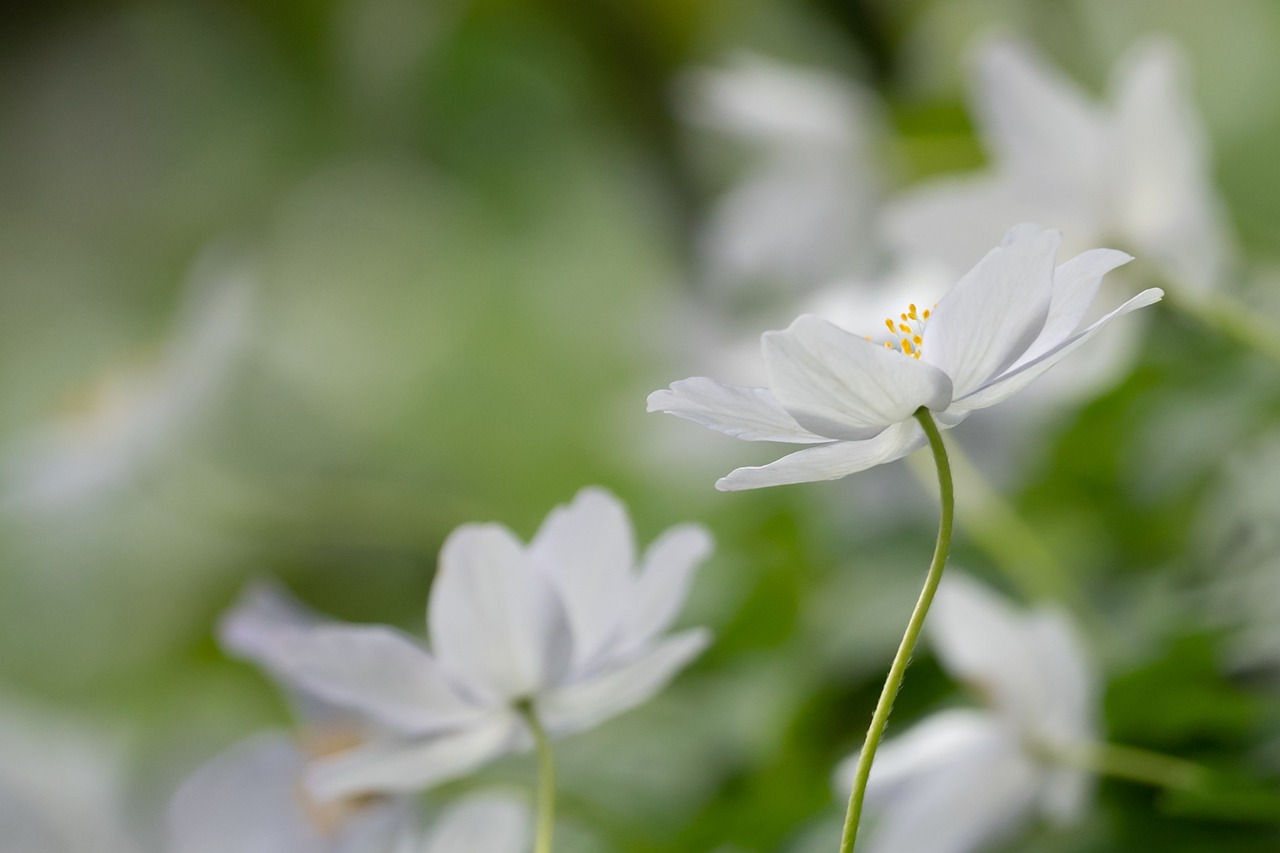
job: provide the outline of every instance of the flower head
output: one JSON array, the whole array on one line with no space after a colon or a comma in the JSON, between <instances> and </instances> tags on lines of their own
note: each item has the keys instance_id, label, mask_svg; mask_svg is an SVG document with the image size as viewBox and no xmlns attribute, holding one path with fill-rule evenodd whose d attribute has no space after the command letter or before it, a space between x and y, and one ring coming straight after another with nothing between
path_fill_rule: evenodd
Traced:
<instances>
[{"instance_id":1,"label":"flower head","mask_svg":"<svg viewBox=\"0 0 1280 853\"><path fill-rule=\"evenodd\" d=\"M531 709L553 736L580 730L647 700L707 645L709 634L701 628L664 636L684 600L695 567L711 550L710 536L700 527L685 524L666 531L637 562L631 526L622 505L605 490L587 487L568 505L554 510L527 547L500 524L469 524L456 529L444 543L428 607L429 651L412 638L390 628L300 619L254 593L225 618L222 637L229 648L264 665L286 684L366 722L366 741L357 747L314 761L307 775L310 788L321 800L370 791L414 790L462 775L504 752L527 748L530 739L522 709Z\"/></svg>"},{"instance_id":2,"label":"flower head","mask_svg":"<svg viewBox=\"0 0 1280 853\"><path fill-rule=\"evenodd\" d=\"M938 258L963 269L1011 221L1036 220L1062 228L1084 245L1113 240L1153 261L1170 281L1193 292L1206 290L1221 280L1232 253L1221 202L1211 184L1209 149L1190 92L1183 53L1172 40L1153 38L1137 43L1115 67L1107 99L1098 102L1021 42L998 37L985 42L977 53L971 87L977 131L992 159L991 169L979 175L931 182L906 192L885 214L888 240L910 257Z\"/></svg>"},{"instance_id":3,"label":"flower head","mask_svg":"<svg viewBox=\"0 0 1280 853\"><path fill-rule=\"evenodd\" d=\"M981 848L1037 812L1059 823L1077 819L1086 805L1091 779L1087 772L1052 762L1052 752L1090 744L1095 726L1097 691L1078 636L1062 613L1048 608L1021 614L971 578L954 573L943 579L926 629L940 663L954 678L972 686L987 704L985 709L952 709L934 715L881 746L871 770L866 805L875 816L867 849L875 853L964 853ZM843 762L836 774L838 787L849 790L857 755Z\"/></svg>"},{"instance_id":4,"label":"flower head","mask_svg":"<svg viewBox=\"0 0 1280 853\"><path fill-rule=\"evenodd\" d=\"M648 410L668 412L743 439L818 445L759 468L739 468L717 483L717 488L732 490L836 478L905 456L925 443L923 431L912 415L923 406L945 427L956 425L972 411L1006 400L1082 344L1114 318L1159 300L1164 293L1154 288L1142 292L1091 325L1079 328L1105 273L1131 259L1127 254L1109 249L1093 249L1054 267L1060 234L1030 224L1011 228L1002 245L992 250L934 306L912 305L885 321L879 332L859 336L813 315L802 315L785 330L765 333L761 344L769 378L769 389L726 386L701 376L677 382L649 396Z\"/></svg>"}]
</instances>

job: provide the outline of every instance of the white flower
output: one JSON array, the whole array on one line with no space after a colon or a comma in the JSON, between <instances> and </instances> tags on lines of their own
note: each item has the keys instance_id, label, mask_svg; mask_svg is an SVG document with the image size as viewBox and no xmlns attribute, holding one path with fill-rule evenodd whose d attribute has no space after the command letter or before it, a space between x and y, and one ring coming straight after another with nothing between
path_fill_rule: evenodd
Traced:
<instances>
[{"instance_id":1,"label":"white flower","mask_svg":"<svg viewBox=\"0 0 1280 853\"><path fill-rule=\"evenodd\" d=\"M1157 264L1168 280L1191 293L1203 292L1222 280L1232 253L1221 202L1212 188L1206 139L1190 96L1184 57L1173 41L1152 38L1135 45L1113 72L1108 98L1100 104L1042 60L1024 43L1001 39L989 40L978 53L972 85L976 126L993 162L989 174L934 182L906 193L886 214L887 238L909 256L939 258L962 270L1012 221L1039 221L1061 229L1085 246L1114 241Z\"/></svg>"},{"instance_id":2,"label":"white flower","mask_svg":"<svg viewBox=\"0 0 1280 853\"><path fill-rule=\"evenodd\" d=\"M14 443L0 464L0 505L39 511L73 507L97 497L126 482L167 449L217 391L229 373L246 337L251 293L245 282L235 279L218 279L193 285L182 311L178 329L166 349L156 361L122 366L101 376L87 391L72 412L53 419Z\"/></svg>"},{"instance_id":3,"label":"white flower","mask_svg":"<svg viewBox=\"0 0 1280 853\"><path fill-rule=\"evenodd\" d=\"M1080 817L1091 793L1092 776L1087 772L1051 762L1050 753L1093 743L1098 690L1078 637L1062 612L1044 607L1021 614L971 578L953 573L942 580L926 629L939 662L955 679L974 687L988 705L986 709L953 709L936 714L879 747L870 775L866 800L869 816L868 853L968 853L1004 836L1036 812L1062 824ZM847 794L853 782L857 754L842 763L836 774L837 786Z\"/></svg>"},{"instance_id":4,"label":"white flower","mask_svg":"<svg viewBox=\"0 0 1280 853\"><path fill-rule=\"evenodd\" d=\"M837 478L902 457L925 444L923 430L912 416L921 406L929 409L944 428L956 425L971 412L1006 400L1091 337L1110 320L1161 299L1160 289L1147 289L1086 328L1077 329L1106 272L1130 260L1129 255L1110 249L1092 249L1054 268L1059 233L1024 224L1009 231L1002 246L990 251L934 308L909 307L896 318L888 318L889 337L857 336L813 315L801 315L787 330L764 333L761 345L770 380L768 389L727 386L704 377L682 380L649 396L648 410L668 412L742 439L817 445L761 467L736 469L716 484L718 489L733 490Z\"/></svg>"},{"instance_id":5,"label":"white flower","mask_svg":"<svg viewBox=\"0 0 1280 853\"><path fill-rule=\"evenodd\" d=\"M519 706L528 702L552 736L580 730L645 701L705 647L710 637L704 628L663 636L683 602L696 565L710 552L710 537L701 527L685 524L666 531L647 551L637 568L631 525L621 504L605 490L587 487L569 505L553 510L527 548L507 528L494 524L466 524L453 532L444 543L429 603L428 628L431 650L392 628L303 621L252 599L229 614L222 633L229 648L262 663L289 685L362 718L371 726L365 744L314 762L307 775L311 790L322 800L364 792L415 790L461 775L506 752L527 748L531 740Z\"/></svg>"},{"instance_id":6,"label":"white flower","mask_svg":"<svg viewBox=\"0 0 1280 853\"><path fill-rule=\"evenodd\" d=\"M302 776L309 756L286 735L266 734L247 739L206 763L182 784L171 800L168 813L173 853L428 853L523 853L530 845L529 818L523 803L497 795L472 796L450 806L427 834L416 827L407 798L373 796L329 803L317 803L302 786Z\"/></svg>"},{"instance_id":7,"label":"white flower","mask_svg":"<svg viewBox=\"0 0 1280 853\"><path fill-rule=\"evenodd\" d=\"M713 282L736 284L747 282L790 285L822 284L837 276L867 271L874 235L879 182L866 164L870 158L870 130L877 126L870 96L836 75L798 69L756 55L741 55L725 67L685 72L676 91L678 112L688 124L710 127L740 141L755 155L745 175L717 203L699 237L702 258Z\"/></svg>"}]
</instances>

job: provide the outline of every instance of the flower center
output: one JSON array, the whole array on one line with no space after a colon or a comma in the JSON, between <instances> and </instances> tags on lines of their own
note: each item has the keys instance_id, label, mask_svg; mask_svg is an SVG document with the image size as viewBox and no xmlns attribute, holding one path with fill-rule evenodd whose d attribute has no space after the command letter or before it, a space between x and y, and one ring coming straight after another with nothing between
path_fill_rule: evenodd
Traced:
<instances>
[{"instance_id":1,"label":"flower center","mask_svg":"<svg viewBox=\"0 0 1280 853\"><path fill-rule=\"evenodd\" d=\"M918 310L917 305L913 303L908 306L908 310L899 314L897 319L890 317L885 319L884 323L891 337L883 342L886 348L897 351L917 359L921 358L924 330L926 322L931 317L932 309ZM865 336L868 341L873 340L871 336Z\"/></svg>"}]
</instances>

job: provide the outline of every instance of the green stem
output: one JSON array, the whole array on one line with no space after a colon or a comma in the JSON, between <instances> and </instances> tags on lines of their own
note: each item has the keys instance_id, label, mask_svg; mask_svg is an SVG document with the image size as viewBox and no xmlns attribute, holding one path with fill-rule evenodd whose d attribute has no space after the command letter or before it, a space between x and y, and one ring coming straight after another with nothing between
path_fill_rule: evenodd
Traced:
<instances>
[{"instance_id":1,"label":"green stem","mask_svg":"<svg viewBox=\"0 0 1280 853\"><path fill-rule=\"evenodd\" d=\"M928 410L922 407L914 414L925 433L937 467L941 504L940 525L934 554L924 585L890 669L875 710L858 762L839 849L841 853L851 853L854 847L866 789L874 756L884 733L889 716L943 572L950 546L954 513L954 490L948 455L939 430Z\"/></svg>"},{"instance_id":2,"label":"green stem","mask_svg":"<svg viewBox=\"0 0 1280 853\"><path fill-rule=\"evenodd\" d=\"M1104 775L1163 788L1182 790L1197 790L1207 782L1208 773L1203 767L1191 762L1143 749L1107 743L1086 742L1077 744L1063 745L1040 744L1034 748L1054 762Z\"/></svg>"},{"instance_id":3,"label":"green stem","mask_svg":"<svg viewBox=\"0 0 1280 853\"><path fill-rule=\"evenodd\" d=\"M538 763L537 817L534 853L551 853L555 806L555 769L551 741L530 701L526 700L517 705L533 736Z\"/></svg>"},{"instance_id":4,"label":"green stem","mask_svg":"<svg viewBox=\"0 0 1280 853\"><path fill-rule=\"evenodd\" d=\"M1259 313L1230 294L1221 292L1213 292L1192 297L1179 297L1176 290L1172 288L1170 303L1184 313L1190 315L1222 335L1247 348L1280 362L1280 326L1268 317Z\"/></svg>"}]
</instances>

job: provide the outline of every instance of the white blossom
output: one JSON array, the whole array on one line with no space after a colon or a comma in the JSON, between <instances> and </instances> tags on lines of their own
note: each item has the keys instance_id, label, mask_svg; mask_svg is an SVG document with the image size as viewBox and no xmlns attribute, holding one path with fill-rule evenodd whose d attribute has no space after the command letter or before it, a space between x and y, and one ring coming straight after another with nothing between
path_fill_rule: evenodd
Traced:
<instances>
[{"instance_id":1,"label":"white blossom","mask_svg":"<svg viewBox=\"0 0 1280 853\"><path fill-rule=\"evenodd\" d=\"M1106 98L1098 102L1021 42L997 37L984 43L977 53L971 86L977 132L991 159L990 169L978 175L931 181L904 193L884 215L888 241L909 257L937 258L963 270L1013 221L1038 221L1059 229L1077 241L1073 249L1114 241L1158 266L1167 281L1190 294L1206 292L1223 278L1233 254L1223 206L1211 183L1211 165L1205 133L1191 98L1185 58L1174 41L1153 37L1136 44L1114 68Z\"/></svg>"},{"instance_id":2,"label":"white blossom","mask_svg":"<svg viewBox=\"0 0 1280 853\"><path fill-rule=\"evenodd\" d=\"M586 488L569 504L553 511L527 547L505 526L472 523L456 529L444 543L428 607L429 652L415 639L391 628L301 620L254 595L230 612L223 625L224 641L232 650L262 663L285 683L365 722L367 738L359 746L313 762L306 776L311 790L323 801L365 792L417 790L466 773L502 753L529 748L530 734L520 706L528 705L553 737L584 729L647 700L708 644L705 628L664 635L683 603L696 565L710 553L710 536L695 524L672 527L650 546L637 565L633 533L623 505L604 489Z\"/></svg>"},{"instance_id":3,"label":"white blossom","mask_svg":"<svg viewBox=\"0 0 1280 853\"><path fill-rule=\"evenodd\" d=\"M733 490L837 478L900 458L925 444L924 432L912 415L922 407L929 409L944 428L956 425L971 412L1008 399L1090 338L1113 318L1158 301L1164 293L1156 287L1142 292L1092 324L1078 328L1106 273L1131 259L1125 253L1107 249L1093 249L1054 267L1059 233L1024 224L1009 231L1002 245L992 250L933 307L910 305L897 318L889 317L876 336L854 334L814 315L802 315L785 330L764 333L761 346L769 378L769 388L732 387L701 376L680 381L649 396L648 410L668 412L745 440L815 445L765 466L737 469L717 483L718 489Z\"/></svg>"},{"instance_id":4,"label":"white blossom","mask_svg":"<svg viewBox=\"0 0 1280 853\"><path fill-rule=\"evenodd\" d=\"M689 124L717 131L747 150L751 164L717 201L699 235L700 257L712 284L739 286L749 282L778 286L821 285L836 277L868 271L873 252L879 188L875 170L867 167L879 121L870 95L836 74L795 68L758 55L743 54L721 67L692 70L683 74L676 91L678 114Z\"/></svg>"},{"instance_id":5,"label":"white blossom","mask_svg":"<svg viewBox=\"0 0 1280 853\"><path fill-rule=\"evenodd\" d=\"M969 853L1006 835L1037 813L1059 824L1080 818L1091 794L1092 775L1053 760L1054 753L1087 747L1094 741L1098 699L1095 678L1073 626L1058 609L1042 607L1023 614L971 578L952 572L942 581L925 629L938 661L952 677L976 690L987 706L982 709L951 709L935 714L881 745L871 769L866 796L869 822L867 853ZM853 783L857 754L844 761L836 772L837 787L847 793Z\"/></svg>"}]
</instances>

